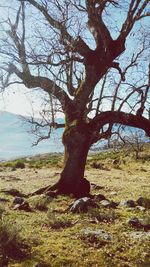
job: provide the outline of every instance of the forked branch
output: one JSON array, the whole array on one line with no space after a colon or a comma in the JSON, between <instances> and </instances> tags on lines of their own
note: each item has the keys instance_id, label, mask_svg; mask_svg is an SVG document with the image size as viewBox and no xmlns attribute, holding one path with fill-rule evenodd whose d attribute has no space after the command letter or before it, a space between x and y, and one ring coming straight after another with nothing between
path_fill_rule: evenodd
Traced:
<instances>
[{"instance_id":1,"label":"forked branch","mask_svg":"<svg viewBox=\"0 0 150 267\"><path fill-rule=\"evenodd\" d=\"M104 125L114 123L112 124L116 123L120 124L137 128L143 129L148 137L150 137L150 120L146 119L146 118L141 116L140 119L137 115L129 114L124 112L112 111L105 111L107 112L103 112L95 117L89 124L89 129L90 127L93 131L94 129L96 130L101 129Z\"/></svg>"}]
</instances>

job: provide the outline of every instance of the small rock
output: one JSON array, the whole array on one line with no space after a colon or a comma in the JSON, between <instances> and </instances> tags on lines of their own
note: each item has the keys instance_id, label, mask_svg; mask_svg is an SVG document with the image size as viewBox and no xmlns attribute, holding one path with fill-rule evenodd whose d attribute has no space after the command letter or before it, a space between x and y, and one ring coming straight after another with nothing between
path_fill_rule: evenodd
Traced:
<instances>
[{"instance_id":1,"label":"small rock","mask_svg":"<svg viewBox=\"0 0 150 267\"><path fill-rule=\"evenodd\" d=\"M100 200L100 205L106 208L116 208L118 205L118 203L112 201L106 200L102 200L101 202Z\"/></svg>"},{"instance_id":2,"label":"small rock","mask_svg":"<svg viewBox=\"0 0 150 267\"><path fill-rule=\"evenodd\" d=\"M90 207L94 207L95 208L99 206L92 200L93 199L87 197L83 197L83 198L78 199L70 205L70 211L76 213L87 212Z\"/></svg>"},{"instance_id":3,"label":"small rock","mask_svg":"<svg viewBox=\"0 0 150 267\"><path fill-rule=\"evenodd\" d=\"M82 240L86 240L87 241L91 244L92 244L96 247L100 247L105 245L111 241L111 237L110 234L105 231L100 229L96 230L90 229L85 229L81 231L81 233L80 237Z\"/></svg>"},{"instance_id":4,"label":"small rock","mask_svg":"<svg viewBox=\"0 0 150 267\"><path fill-rule=\"evenodd\" d=\"M141 206L136 206L136 210L137 209L141 211L145 211L147 209L145 207Z\"/></svg>"},{"instance_id":5,"label":"small rock","mask_svg":"<svg viewBox=\"0 0 150 267\"><path fill-rule=\"evenodd\" d=\"M137 201L136 201L139 206L142 206L148 209L150 208L150 199L142 197L139 197Z\"/></svg>"},{"instance_id":6,"label":"small rock","mask_svg":"<svg viewBox=\"0 0 150 267\"><path fill-rule=\"evenodd\" d=\"M125 200L120 202L120 206L131 207L132 208L136 206L136 205L135 201L131 200Z\"/></svg>"},{"instance_id":7,"label":"small rock","mask_svg":"<svg viewBox=\"0 0 150 267\"><path fill-rule=\"evenodd\" d=\"M131 231L130 236L135 239L139 239L145 241L147 238L149 241L150 236L150 232L136 231L133 232L132 233Z\"/></svg>"},{"instance_id":8,"label":"small rock","mask_svg":"<svg viewBox=\"0 0 150 267\"><path fill-rule=\"evenodd\" d=\"M137 229L141 229L141 228L146 231L150 230L150 218L148 217L149 218L139 219L136 217L135 218L131 218L128 222L128 224Z\"/></svg>"},{"instance_id":9,"label":"small rock","mask_svg":"<svg viewBox=\"0 0 150 267\"><path fill-rule=\"evenodd\" d=\"M30 207L28 202L25 201L21 204L16 204L13 209L16 210L23 210L28 212L32 211L31 207Z\"/></svg>"},{"instance_id":10,"label":"small rock","mask_svg":"<svg viewBox=\"0 0 150 267\"><path fill-rule=\"evenodd\" d=\"M102 200L101 202L100 200L100 205L104 207L109 208L110 206L110 201L108 200Z\"/></svg>"},{"instance_id":11,"label":"small rock","mask_svg":"<svg viewBox=\"0 0 150 267\"><path fill-rule=\"evenodd\" d=\"M88 235L92 234L102 237L106 240L110 240L111 238L110 239L110 234L109 234L105 231L100 229L96 230L90 229L84 229L81 231L84 235Z\"/></svg>"},{"instance_id":12,"label":"small rock","mask_svg":"<svg viewBox=\"0 0 150 267\"><path fill-rule=\"evenodd\" d=\"M128 224L133 227L139 229L141 228L141 224L138 218L134 217L135 218L132 218L128 220Z\"/></svg>"},{"instance_id":13,"label":"small rock","mask_svg":"<svg viewBox=\"0 0 150 267\"><path fill-rule=\"evenodd\" d=\"M20 209L21 204L20 206L20 204L15 204L17 205L13 206L13 210L17 210Z\"/></svg>"},{"instance_id":14,"label":"small rock","mask_svg":"<svg viewBox=\"0 0 150 267\"><path fill-rule=\"evenodd\" d=\"M15 197L14 201L13 199L13 204L22 204L24 201L24 199L20 197Z\"/></svg>"}]
</instances>

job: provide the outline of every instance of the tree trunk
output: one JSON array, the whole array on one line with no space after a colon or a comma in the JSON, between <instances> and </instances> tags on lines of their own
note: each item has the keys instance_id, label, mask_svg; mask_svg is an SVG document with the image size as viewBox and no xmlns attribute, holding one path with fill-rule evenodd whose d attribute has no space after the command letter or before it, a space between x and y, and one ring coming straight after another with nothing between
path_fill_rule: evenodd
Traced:
<instances>
[{"instance_id":1,"label":"tree trunk","mask_svg":"<svg viewBox=\"0 0 150 267\"><path fill-rule=\"evenodd\" d=\"M79 121L75 120L71 122L73 123L69 123L65 129L62 140L65 148L64 161L64 166L60 178L58 182L52 186L43 187L28 195L34 195L46 193L52 194L52 191L55 191L56 196L58 194L72 195L76 197L80 197L89 196L90 190L90 183L84 178L84 174L86 162L87 157L89 149L91 145L91 138L92 136L90 132L88 131L86 123L82 122L79 126Z\"/></svg>"},{"instance_id":2,"label":"tree trunk","mask_svg":"<svg viewBox=\"0 0 150 267\"><path fill-rule=\"evenodd\" d=\"M77 197L88 196L90 191L90 184L84 177L85 166L88 152L90 147L90 137L88 133L84 129L84 125L79 128L77 126L73 126L66 128L64 133L63 136L63 143L65 147L64 167L59 181L58 180L57 187L58 193L67 194L72 194Z\"/></svg>"}]
</instances>

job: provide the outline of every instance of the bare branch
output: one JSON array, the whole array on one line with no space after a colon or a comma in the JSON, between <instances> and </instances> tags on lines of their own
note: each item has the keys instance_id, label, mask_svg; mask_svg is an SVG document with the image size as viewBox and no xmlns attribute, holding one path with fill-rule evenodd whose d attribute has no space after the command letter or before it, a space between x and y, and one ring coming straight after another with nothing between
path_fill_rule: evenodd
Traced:
<instances>
[{"instance_id":1,"label":"bare branch","mask_svg":"<svg viewBox=\"0 0 150 267\"><path fill-rule=\"evenodd\" d=\"M101 88L99 98L97 104L96 110L96 114L95 115L97 116L99 112L100 105L103 97L104 90L107 77L107 73L106 73L103 79L102 87Z\"/></svg>"},{"instance_id":2,"label":"bare branch","mask_svg":"<svg viewBox=\"0 0 150 267\"><path fill-rule=\"evenodd\" d=\"M123 72L122 71L120 67L118 62L113 62L112 64L112 68L116 68L118 71L121 77L121 80L124 81L125 81L125 73Z\"/></svg>"},{"instance_id":3,"label":"bare branch","mask_svg":"<svg viewBox=\"0 0 150 267\"><path fill-rule=\"evenodd\" d=\"M42 89L46 92L53 95L59 100L62 105L63 109L65 109L65 106L70 105L71 105L71 101L67 95L56 83L45 77L40 76L36 76L29 74L19 71L19 70L15 65L11 64L10 65L8 71L8 73L13 73L17 75L23 82L28 88L36 88L38 87Z\"/></svg>"},{"instance_id":4,"label":"bare branch","mask_svg":"<svg viewBox=\"0 0 150 267\"><path fill-rule=\"evenodd\" d=\"M72 51L77 52L82 56L84 57L90 52L90 48L88 46L82 39L80 36L76 39L75 39L68 33L67 29L64 24L53 18L52 17L48 12L48 11L44 5L42 5L38 4L35 0L19 0L21 1L25 1L29 3L33 6L37 8L44 16L47 21L51 26L60 31L61 35L61 40L62 44L68 47L70 46Z\"/></svg>"},{"instance_id":5,"label":"bare branch","mask_svg":"<svg viewBox=\"0 0 150 267\"><path fill-rule=\"evenodd\" d=\"M120 32L120 34L118 38L118 40L125 40L129 33L133 27L136 21L143 17L149 16L149 12L144 14L144 15L142 14L145 9L149 3L149 0L146 0L141 3L143 1L139 0L131 0L127 16L125 21Z\"/></svg>"},{"instance_id":6,"label":"bare branch","mask_svg":"<svg viewBox=\"0 0 150 267\"><path fill-rule=\"evenodd\" d=\"M20 61L22 65L23 71L27 73L30 73L28 65L26 59L26 55L25 42L24 44L25 38L25 24L24 26L25 20L25 10L24 3L21 3L21 7L19 9L17 13L15 24L12 24L11 20L9 19L10 28L11 30L7 32L13 41L18 51ZM19 38L17 34L17 31L21 9L22 9L22 19L23 31L21 41Z\"/></svg>"}]
</instances>

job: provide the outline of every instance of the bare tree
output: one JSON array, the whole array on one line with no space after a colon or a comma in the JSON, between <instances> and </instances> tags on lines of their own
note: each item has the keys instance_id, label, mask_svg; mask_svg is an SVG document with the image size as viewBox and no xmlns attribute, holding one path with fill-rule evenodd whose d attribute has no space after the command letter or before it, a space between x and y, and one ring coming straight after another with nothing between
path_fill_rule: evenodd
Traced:
<instances>
[{"instance_id":1,"label":"bare tree","mask_svg":"<svg viewBox=\"0 0 150 267\"><path fill-rule=\"evenodd\" d=\"M84 173L87 155L92 144L104 138L109 138L112 134L115 123L143 129L146 135L150 136L150 121L148 116L149 108L149 95L150 67L148 62L149 36L148 20L150 7L149 0L130 0L124 1L120 0L59 0L15 0L11 1L5 0L5 4L0 8L5 11L1 26L2 35L0 52L1 56L1 90L5 90L14 83L23 83L28 89L39 88L48 94L51 107L55 101L56 105L51 111L51 127L64 126L56 124L55 117L60 110L65 114L65 127L62 139L65 148L64 167L59 182L50 189L55 189L60 193L68 194L72 193L76 196L84 196L90 193L90 184L84 177Z\"/></svg>"},{"instance_id":2,"label":"bare tree","mask_svg":"<svg viewBox=\"0 0 150 267\"><path fill-rule=\"evenodd\" d=\"M129 152L129 151L133 153L136 160L138 160L140 157L140 152L143 152L144 149L146 144L146 138L144 141L143 136L143 135L142 131L134 131L134 133L131 129L128 133L128 135L124 135L122 138L122 142L124 145L125 149ZM148 139L147 140L148 142Z\"/></svg>"},{"instance_id":3,"label":"bare tree","mask_svg":"<svg viewBox=\"0 0 150 267\"><path fill-rule=\"evenodd\" d=\"M118 150L122 149L124 150L126 155L127 155L131 152L134 156L137 161L140 157L140 152L143 152L146 146L149 142L149 138L145 137L144 136L143 131L138 129L131 130L129 127L125 126L120 126L118 127L114 127L116 128L113 132L110 139L108 139L108 143L106 146L106 148L111 148L115 152L120 151Z\"/></svg>"}]
</instances>

